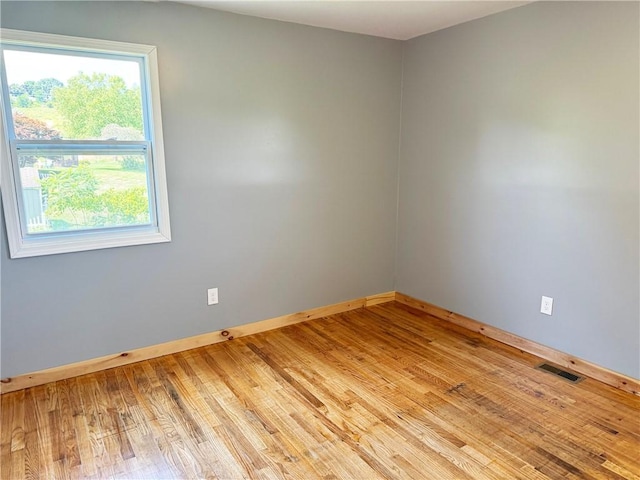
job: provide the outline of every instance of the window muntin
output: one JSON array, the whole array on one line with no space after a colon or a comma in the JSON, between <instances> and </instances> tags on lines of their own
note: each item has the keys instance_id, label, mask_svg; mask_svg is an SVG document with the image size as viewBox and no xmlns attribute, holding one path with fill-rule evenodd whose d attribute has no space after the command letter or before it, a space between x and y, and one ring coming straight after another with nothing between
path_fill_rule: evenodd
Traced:
<instances>
[{"instance_id":1,"label":"window muntin","mask_svg":"<svg viewBox=\"0 0 640 480\"><path fill-rule=\"evenodd\" d=\"M27 256L166 241L170 240L167 197L159 109L159 95L155 47L8 30L3 29L1 37L3 115L7 158L3 165L2 189L12 257Z\"/></svg>"}]
</instances>

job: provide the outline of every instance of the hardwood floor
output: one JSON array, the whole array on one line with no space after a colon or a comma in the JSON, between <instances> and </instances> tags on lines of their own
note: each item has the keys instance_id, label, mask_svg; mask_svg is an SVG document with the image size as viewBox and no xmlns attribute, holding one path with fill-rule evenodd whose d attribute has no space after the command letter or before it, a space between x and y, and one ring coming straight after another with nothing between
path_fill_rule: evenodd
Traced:
<instances>
[{"instance_id":1,"label":"hardwood floor","mask_svg":"<svg viewBox=\"0 0 640 480\"><path fill-rule=\"evenodd\" d=\"M640 479L640 398L589 379L575 385L534 367L540 359L397 303L388 303L180 353L3 395L1 400L0 473L1 480L31 478L152 478L367 479L386 478L437 479L553 479Z\"/></svg>"}]
</instances>

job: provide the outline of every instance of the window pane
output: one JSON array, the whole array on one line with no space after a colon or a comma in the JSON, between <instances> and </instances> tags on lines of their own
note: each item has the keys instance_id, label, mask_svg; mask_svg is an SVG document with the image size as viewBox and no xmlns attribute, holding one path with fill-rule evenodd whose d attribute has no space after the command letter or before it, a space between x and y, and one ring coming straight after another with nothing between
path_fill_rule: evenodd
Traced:
<instances>
[{"instance_id":1,"label":"window pane","mask_svg":"<svg viewBox=\"0 0 640 480\"><path fill-rule=\"evenodd\" d=\"M144 140L140 65L136 59L128 60L105 57L94 57L15 50L5 46L4 58L16 139Z\"/></svg>"},{"instance_id":2,"label":"window pane","mask_svg":"<svg viewBox=\"0 0 640 480\"><path fill-rule=\"evenodd\" d=\"M147 187L147 167L145 154L128 154L119 156L105 155L84 155L34 156L34 152L18 154L26 226L28 234L94 229L98 228L149 225L151 221L149 195Z\"/></svg>"}]
</instances>

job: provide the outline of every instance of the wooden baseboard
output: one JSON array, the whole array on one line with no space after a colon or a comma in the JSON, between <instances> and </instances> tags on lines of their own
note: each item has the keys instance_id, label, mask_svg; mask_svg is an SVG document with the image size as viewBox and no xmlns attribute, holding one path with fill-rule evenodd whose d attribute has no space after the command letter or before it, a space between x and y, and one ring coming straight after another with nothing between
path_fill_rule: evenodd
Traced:
<instances>
[{"instance_id":1,"label":"wooden baseboard","mask_svg":"<svg viewBox=\"0 0 640 480\"><path fill-rule=\"evenodd\" d=\"M394 300L427 313L437 318L450 322L526 352L537 356L561 366L635 395L640 396L640 380L615 372L603 367L554 349L464 316L401 293L397 292Z\"/></svg>"},{"instance_id":2,"label":"wooden baseboard","mask_svg":"<svg viewBox=\"0 0 640 480\"><path fill-rule=\"evenodd\" d=\"M43 384L154 358L237 338L317 318L392 301L395 299L395 292L387 292L335 304L286 315L266 320L233 327L208 333L124 352L30 373L0 380L0 394L7 393Z\"/></svg>"},{"instance_id":3,"label":"wooden baseboard","mask_svg":"<svg viewBox=\"0 0 640 480\"><path fill-rule=\"evenodd\" d=\"M480 322L429 303L398 292L387 292L278 317L151 346L30 373L0 380L0 394L7 393L43 384L154 358L269 330L359 308L372 306L394 300L427 313L437 318L450 322L551 362L635 395L640 396L640 380L610 370L606 368Z\"/></svg>"}]
</instances>

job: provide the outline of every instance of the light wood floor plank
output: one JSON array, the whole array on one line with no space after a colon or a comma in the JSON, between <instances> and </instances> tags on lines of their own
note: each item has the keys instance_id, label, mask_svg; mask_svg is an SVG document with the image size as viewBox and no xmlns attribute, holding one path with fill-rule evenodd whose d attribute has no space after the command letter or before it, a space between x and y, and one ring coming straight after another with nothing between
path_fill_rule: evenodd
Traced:
<instances>
[{"instance_id":1,"label":"light wood floor plank","mask_svg":"<svg viewBox=\"0 0 640 480\"><path fill-rule=\"evenodd\" d=\"M534 368L541 359L402 304L392 302L295 324L279 329L6 394L0 400L0 476L1 480L54 479L324 479L489 479L619 479L640 479L640 398L592 380L574 384Z\"/></svg>"}]
</instances>

